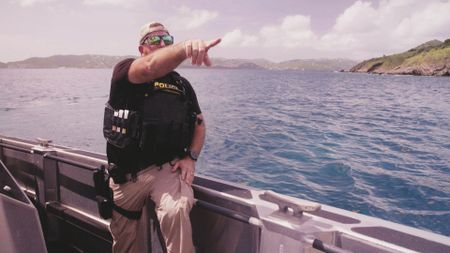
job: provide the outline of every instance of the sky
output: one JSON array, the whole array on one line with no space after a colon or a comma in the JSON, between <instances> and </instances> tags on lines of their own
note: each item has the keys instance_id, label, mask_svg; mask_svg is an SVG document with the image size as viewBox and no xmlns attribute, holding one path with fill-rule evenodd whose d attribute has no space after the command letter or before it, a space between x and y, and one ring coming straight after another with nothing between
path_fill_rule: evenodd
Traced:
<instances>
[{"instance_id":1,"label":"sky","mask_svg":"<svg viewBox=\"0 0 450 253\"><path fill-rule=\"evenodd\" d=\"M450 0L258 0L239 1L205 0L71 0L0 0L0 62L7 62L23 60L32 57L45 57L58 54L80 54L125 55L138 55L137 47L139 30L142 25L150 21L159 21L165 25L178 42L189 39L201 39L208 40L222 37L222 42L208 53L213 57L239 58L252 59L262 58L277 62L292 59L333 58L345 58L359 60L402 52L433 39L444 40L450 38Z\"/></svg>"}]
</instances>

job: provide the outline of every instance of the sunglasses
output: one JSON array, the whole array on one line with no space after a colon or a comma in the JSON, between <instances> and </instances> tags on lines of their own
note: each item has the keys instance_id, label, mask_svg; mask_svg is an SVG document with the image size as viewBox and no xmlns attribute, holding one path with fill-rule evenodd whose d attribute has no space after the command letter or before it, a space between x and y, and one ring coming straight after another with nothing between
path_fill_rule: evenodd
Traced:
<instances>
[{"instance_id":1,"label":"sunglasses","mask_svg":"<svg viewBox=\"0 0 450 253\"><path fill-rule=\"evenodd\" d=\"M160 45L161 40L163 40L165 45L171 45L174 43L174 39L173 36L169 35L152 35L154 36L149 36L144 39L142 43L142 44L153 45Z\"/></svg>"}]
</instances>

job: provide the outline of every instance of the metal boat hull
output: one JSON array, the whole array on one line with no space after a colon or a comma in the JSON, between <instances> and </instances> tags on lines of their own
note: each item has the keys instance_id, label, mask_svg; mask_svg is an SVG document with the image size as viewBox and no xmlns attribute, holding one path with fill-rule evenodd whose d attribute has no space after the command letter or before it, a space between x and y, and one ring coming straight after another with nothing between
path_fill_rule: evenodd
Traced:
<instances>
[{"instance_id":1,"label":"metal boat hull","mask_svg":"<svg viewBox=\"0 0 450 253\"><path fill-rule=\"evenodd\" d=\"M202 176L196 176L193 186L196 202L191 213L194 238L197 252L251 253L330 252L450 252L450 238L448 237L324 205L319 209L317 204L265 191ZM38 142L0 136L0 158L20 187L33 202L40 215L41 226L50 253L58 245L64 245L80 252L110 252L112 240L108 230L109 220L102 219L98 213L92 177L93 171L106 163L105 155L54 145L48 147L40 145ZM140 238L142 252L164 252L164 247L160 242L156 218L150 201L141 219ZM20 218L32 215L22 212ZM7 236L2 231L0 241Z\"/></svg>"}]
</instances>

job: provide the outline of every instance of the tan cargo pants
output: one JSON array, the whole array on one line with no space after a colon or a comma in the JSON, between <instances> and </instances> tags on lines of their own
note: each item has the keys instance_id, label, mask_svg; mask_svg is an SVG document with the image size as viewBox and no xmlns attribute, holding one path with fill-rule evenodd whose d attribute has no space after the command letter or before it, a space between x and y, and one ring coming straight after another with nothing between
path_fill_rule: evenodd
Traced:
<instances>
[{"instance_id":1,"label":"tan cargo pants","mask_svg":"<svg viewBox=\"0 0 450 253\"><path fill-rule=\"evenodd\" d=\"M110 186L114 193L114 203L119 206L127 210L141 210L144 206L146 199L151 198L155 203L156 212L167 249L169 253L196 253L192 241L192 231L189 214L194 200L192 188L185 182L181 180L179 171L175 172L171 171L172 167L168 162L161 167L153 165L137 174L137 179L135 182L131 181L120 185L116 184L111 179ZM120 253L139 252L138 243L136 239L140 221L127 218L114 211L110 225L110 229L113 239L113 245L112 249L113 253Z\"/></svg>"}]
</instances>

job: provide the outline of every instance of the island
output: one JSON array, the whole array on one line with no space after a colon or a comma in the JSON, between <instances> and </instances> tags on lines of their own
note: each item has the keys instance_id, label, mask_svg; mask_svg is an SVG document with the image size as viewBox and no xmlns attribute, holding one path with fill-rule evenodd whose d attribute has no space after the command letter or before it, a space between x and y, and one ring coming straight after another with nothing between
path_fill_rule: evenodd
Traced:
<instances>
[{"instance_id":1,"label":"island","mask_svg":"<svg viewBox=\"0 0 450 253\"><path fill-rule=\"evenodd\" d=\"M433 40L420 45L405 52L366 60L356 65L350 69L350 72L360 72L378 74L392 74L409 75L432 76L450 76L450 39L448 39L443 42L438 40Z\"/></svg>"}]
</instances>

